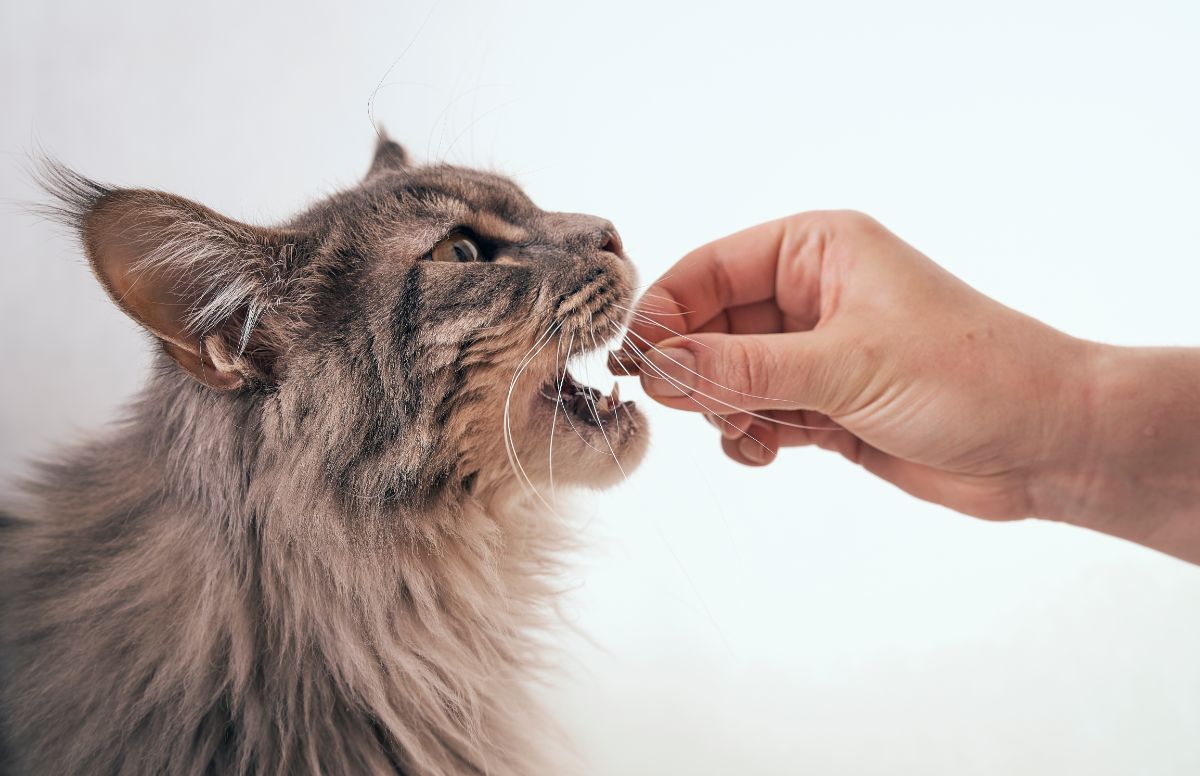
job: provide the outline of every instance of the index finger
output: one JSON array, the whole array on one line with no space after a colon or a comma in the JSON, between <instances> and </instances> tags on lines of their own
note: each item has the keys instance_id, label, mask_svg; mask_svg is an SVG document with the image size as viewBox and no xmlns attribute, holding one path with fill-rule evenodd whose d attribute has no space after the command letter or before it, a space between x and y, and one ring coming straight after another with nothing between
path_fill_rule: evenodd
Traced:
<instances>
[{"instance_id":1,"label":"index finger","mask_svg":"<svg viewBox=\"0 0 1200 776\"><path fill-rule=\"evenodd\" d=\"M778 259L785 229L785 221L781 219L755 226L709 243L688 253L647 290L639 302L629 329L650 342L657 342L669 336L694 332L728 308L768 300L774 296Z\"/></svg>"},{"instance_id":2,"label":"index finger","mask_svg":"<svg viewBox=\"0 0 1200 776\"><path fill-rule=\"evenodd\" d=\"M809 328L819 319L822 268L841 220L837 211L809 211L758 225L701 246L681 259L650 288L639 301L630 328L633 336L644 344L659 342L667 337L697 332L727 311L770 301L791 319L806 321Z\"/></svg>"}]
</instances>

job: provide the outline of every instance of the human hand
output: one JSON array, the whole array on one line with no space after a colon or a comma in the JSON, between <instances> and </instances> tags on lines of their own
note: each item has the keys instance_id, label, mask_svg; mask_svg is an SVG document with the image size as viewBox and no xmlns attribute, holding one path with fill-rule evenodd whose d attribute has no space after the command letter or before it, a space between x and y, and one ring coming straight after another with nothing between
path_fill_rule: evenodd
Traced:
<instances>
[{"instance_id":1,"label":"human hand","mask_svg":"<svg viewBox=\"0 0 1200 776\"><path fill-rule=\"evenodd\" d=\"M686 256L643 296L615 371L639 366L646 393L669 407L705 413L722 431L722 444L727 455L751 466L771 463L780 447L814 444L835 451L916 496L983 518L1006 519L1037 515L1040 480L1075 464L1090 432L1084 403L1093 346L1016 312L973 290L870 218L850 211L801 214L752 228L706 245Z\"/></svg>"}]
</instances>

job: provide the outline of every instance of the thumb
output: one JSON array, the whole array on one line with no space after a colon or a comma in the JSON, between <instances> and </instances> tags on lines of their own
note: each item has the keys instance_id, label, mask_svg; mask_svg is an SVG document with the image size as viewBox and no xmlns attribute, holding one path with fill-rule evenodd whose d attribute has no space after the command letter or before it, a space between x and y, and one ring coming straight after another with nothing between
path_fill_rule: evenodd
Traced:
<instances>
[{"instance_id":1,"label":"thumb","mask_svg":"<svg viewBox=\"0 0 1200 776\"><path fill-rule=\"evenodd\" d=\"M726 414L737 410L808 409L828 413L844 399L840 394L845 357L823 331L774 334L729 334L709 333L665 340L647 351L640 367L642 384L648 395L664 404L679 409Z\"/></svg>"}]
</instances>

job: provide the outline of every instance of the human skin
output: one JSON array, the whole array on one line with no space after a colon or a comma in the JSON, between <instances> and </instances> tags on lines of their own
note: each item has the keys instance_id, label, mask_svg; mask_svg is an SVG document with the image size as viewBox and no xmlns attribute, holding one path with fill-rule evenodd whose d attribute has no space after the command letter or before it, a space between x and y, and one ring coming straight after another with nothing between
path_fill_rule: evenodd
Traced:
<instances>
[{"instance_id":1,"label":"human skin","mask_svg":"<svg viewBox=\"0 0 1200 776\"><path fill-rule=\"evenodd\" d=\"M616 373L639 370L646 393L668 407L705 414L721 430L723 450L733 459L755 467L772 463L781 447L813 445L832 450L915 496L983 519L1002 520L1037 517L1082 525L1200 564L1200 350L1184 348L1121 348L1071 337L978 293L869 217L855 212L810 212L759 225L701 247L680 260L643 297L624 346L610 363Z\"/></svg>"}]
</instances>

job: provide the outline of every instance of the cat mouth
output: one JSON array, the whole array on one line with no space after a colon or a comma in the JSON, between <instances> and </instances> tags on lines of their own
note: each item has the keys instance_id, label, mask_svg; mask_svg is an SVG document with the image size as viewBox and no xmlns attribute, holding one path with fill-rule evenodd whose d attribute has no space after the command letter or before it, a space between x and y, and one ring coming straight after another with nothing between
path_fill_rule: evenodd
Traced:
<instances>
[{"instance_id":1,"label":"cat mouth","mask_svg":"<svg viewBox=\"0 0 1200 776\"><path fill-rule=\"evenodd\" d=\"M635 411L634 401L621 401L619 397L619 386L614 384L611 394L606 395L597 389L580 382L573 377L567 368L556 373L549 381L540 388L539 395L548 402L557 405L572 418L590 426L602 429L613 423L619 423L622 416L631 416Z\"/></svg>"}]
</instances>

